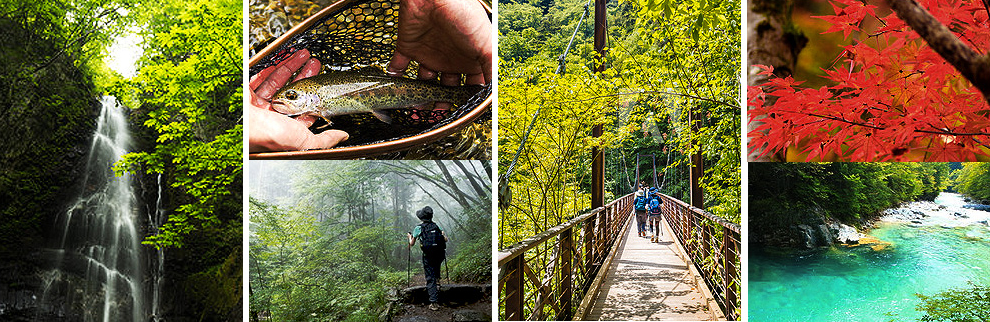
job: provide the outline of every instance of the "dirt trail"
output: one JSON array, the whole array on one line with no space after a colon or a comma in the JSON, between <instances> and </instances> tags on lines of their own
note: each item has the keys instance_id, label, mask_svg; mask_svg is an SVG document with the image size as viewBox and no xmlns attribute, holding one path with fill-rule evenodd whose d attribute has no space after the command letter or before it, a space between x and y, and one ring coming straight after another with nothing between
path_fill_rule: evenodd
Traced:
<instances>
[{"instance_id":1,"label":"dirt trail","mask_svg":"<svg viewBox=\"0 0 990 322\"><path fill-rule=\"evenodd\" d=\"M473 321L492 321L491 314L491 285L469 284L461 284L441 285L440 292L440 309L436 311L428 310L428 297L424 286L420 285L401 290L399 296L394 306L394 315L391 321L398 322L437 322L456 321L460 322Z\"/></svg>"}]
</instances>

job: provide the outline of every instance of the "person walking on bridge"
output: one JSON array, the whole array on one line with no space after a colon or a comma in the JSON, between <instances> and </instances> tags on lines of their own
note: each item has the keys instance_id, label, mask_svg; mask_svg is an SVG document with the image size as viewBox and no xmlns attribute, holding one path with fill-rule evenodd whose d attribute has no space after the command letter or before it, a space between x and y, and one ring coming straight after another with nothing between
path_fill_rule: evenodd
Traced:
<instances>
[{"instance_id":1,"label":"person walking on bridge","mask_svg":"<svg viewBox=\"0 0 990 322\"><path fill-rule=\"evenodd\" d=\"M638 233L638 237L646 237L647 235L646 231L647 211L646 205L647 199L647 192L645 188L643 183L640 183L639 187L635 194L634 204L635 210Z\"/></svg>"},{"instance_id":2,"label":"person walking on bridge","mask_svg":"<svg viewBox=\"0 0 990 322\"><path fill-rule=\"evenodd\" d=\"M439 309L438 300L439 295L438 284L440 276L441 263L445 260L445 251L447 238L444 232L437 224L432 221L433 215L433 211L431 207L427 206L416 212L417 217L423 222L416 226L411 233L407 233L408 237L408 246L411 248L418 239L420 241L422 252L422 259L427 285L427 291L429 295L429 309L435 311Z\"/></svg>"},{"instance_id":3,"label":"person walking on bridge","mask_svg":"<svg viewBox=\"0 0 990 322\"><path fill-rule=\"evenodd\" d=\"M663 202L660 196L659 189L652 187L650 190L649 196L647 200L648 224L652 233L651 242L659 242L662 235L660 224L662 212L662 206Z\"/></svg>"}]
</instances>

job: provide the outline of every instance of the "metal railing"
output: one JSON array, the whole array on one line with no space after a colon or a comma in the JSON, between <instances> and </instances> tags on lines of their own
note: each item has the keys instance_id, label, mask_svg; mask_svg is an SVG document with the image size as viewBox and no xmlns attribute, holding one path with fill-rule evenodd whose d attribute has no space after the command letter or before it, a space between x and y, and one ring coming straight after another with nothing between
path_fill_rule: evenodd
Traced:
<instances>
[{"instance_id":1,"label":"metal railing","mask_svg":"<svg viewBox=\"0 0 990 322\"><path fill-rule=\"evenodd\" d=\"M739 292L741 288L740 259L741 250L740 237L740 225L716 216L666 195L662 195L663 201L663 215L690 259L694 264L728 320L739 320L736 310L740 308Z\"/></svg>"},{"instance_id":2,"label":"metal railing","mask_svg":"<svg viewBox=\"0 0 990 322\"><path fill-rule=\"evenodd\" d=\"M588 213L579 216L518 243L507 249L499 252L499 320L569 320L574 313L609 253L619 239L619 233L626 223L633 208L633 194L628 194Z\"/></svg>"}]
</instances>

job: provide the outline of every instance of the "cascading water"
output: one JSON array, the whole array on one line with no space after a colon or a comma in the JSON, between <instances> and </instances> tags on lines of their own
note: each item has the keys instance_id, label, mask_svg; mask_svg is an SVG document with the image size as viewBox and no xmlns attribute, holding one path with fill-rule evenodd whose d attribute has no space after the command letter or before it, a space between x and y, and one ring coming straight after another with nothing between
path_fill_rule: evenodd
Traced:
<instances>
[{"instance_id":1,"label":"cascading water","mask_svg":"<svg viewBox=\"0 0 990 322\"><path fill-rule=\"evenodd\" d=\"M124 109L113 97L105 96L101 99L102 107L89 152L80 194L74 203L57 222L62 231L60 249L56 251L56 268L45 283L42 301L50 301L49 307L60 308L61 314L72 316L81 315L83 321L146 321L143 284L142 251L140 244L142 237L138 231L136 196L130 174L115 176L110 166L130 149L131 140Z\"/></svg>"},{"instance_id":2,"label":"cascading water","mask_svg":"<svg viewBox=\"0 0 990 322\"><path fill-rule=\"evenodd\" d=\"M152 289L151 315L153 320L157 321L161 318L160 305L160 299L161 287L164 275L164 249L156 249L157 258L155 263L156 267L152 282L153 291ZM156 234L160 233L160 229L164 223L165 217L165 210L162 201L162 177L160 173L157 177L157 184L158 192L154 214L154 218L149 218L149 222L151 223Z\"/></svg>"}]
</instances>

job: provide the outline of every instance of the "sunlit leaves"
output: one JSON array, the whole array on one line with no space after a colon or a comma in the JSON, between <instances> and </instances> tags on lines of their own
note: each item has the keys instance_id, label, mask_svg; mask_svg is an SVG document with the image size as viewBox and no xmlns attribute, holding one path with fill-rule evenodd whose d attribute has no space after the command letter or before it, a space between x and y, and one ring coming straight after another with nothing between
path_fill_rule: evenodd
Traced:
<instances>
[{"instance_id":1,"label":"sunlit leaves","mask_svg":"<svg viewBox=\"0 0 990 322\"><path fill-rule=\"evenodd\" d=\"M139 75L132 80L120 83L121 93L131 89L147 113L143 123L157 134L153 151L128 154L117 167L117 171L142 169L145 173L166 173L169 185L185 196L174 199L178 204L159 234L149 237L146 242L160 247L181 246L183 237L198 228L240 223L228 223L220 217L232 215L223 213L239 208L242 138L240 119L241 93L241 64L239 51L241 40L240 1L226 0L217 1L189 0L152 6L146 4L136 19L143 25L144 55L140 61Z\"/></svg>"},{"instance_id":2,"label":"sunlit leaves","mask_svg":"<svg viewBox=\"0 0 990 322\"><path fill-rule=\"evenodd\" d=\"M965 163L959 173L955 187L957 191L973 199L986 201L990 199L990 163Z\"/></svg>"}]
</instances>

